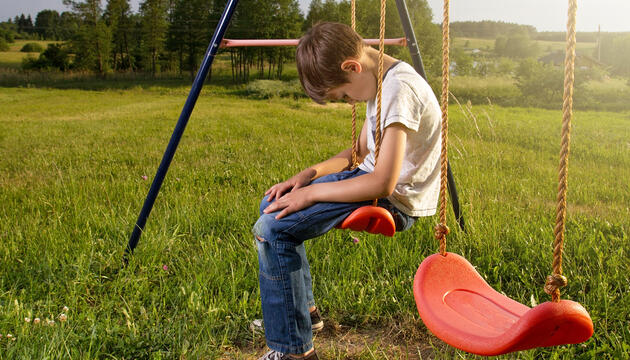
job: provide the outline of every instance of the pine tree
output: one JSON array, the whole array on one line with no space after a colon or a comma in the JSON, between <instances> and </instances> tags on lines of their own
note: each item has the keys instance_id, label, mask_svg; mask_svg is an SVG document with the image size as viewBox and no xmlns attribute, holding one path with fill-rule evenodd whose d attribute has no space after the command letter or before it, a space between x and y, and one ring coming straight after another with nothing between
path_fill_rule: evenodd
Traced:
<instances>
[{"instance_id":1,"label":"pine tree","mask_svg":"<svg viewBox=\"0 0 630 360\"><path fill-rule=\"evenodd\" d=\"M34 26L31 15L29 14L26 19L25 26L25 31L29 34L33 34L34 32Z\"/></svg>"},{"instance_id":2,"label":"pine tree","mask_svg":"<svg viewBox=\"0 0 630 360\"><path fill-rule=\"evenodd\" d=\"M301 30L304 20L299 8L298 0L242 0L240 7L235 14L227 36L235 38L278 39L297 38L302 34ZM248 81L250 67L255 64L259 71L259 77L264 77L266 72L266 78L278 77L282 75L284 61L288 58L294 58L294 49L282 47L268 47L266 48L238 48L231 51L232 59L233 79L241 81ZM249 9L258 9L253 12ZM265 61L267 66L265 70Z\"/></svg>"},{"instance_id":3,"label":"pine tree","mask_svg":"<svg viewBox=\"0 0 630 360\"><path fill-rule=\"evenodd\" d=\"M72 39L78 31L79 27L79 21L77 18L76 14L69 11L64 11L60 16L57 31L58 40L68 41Z\"/></svg>"},{"instance_id":4,"label":"pine tree","mask_svg":"<svg viewBox=\"0 0 630 360\"><path fill-rule=\"evenodd\" d=\"M71 7L76 15L80 23L79 29L71 40L71 44L76 55L75 60L75 67L87 69L96 71L100 74L105 74L109 69L109 57L111 46L111 33L109 28L102 18L103 11L101 7L101 0L85 0L82 2L71 0L63 0L64 5Z\"/></svg>"},{"instance_id":5,"label":"pine tree","mask_svg":"<svg viewBox=\"0 0 630 360\"><path fill-rule=\"evenodd\" d=\"M16 21L15 21L18 27L18 33L23 33L25 30L25 23L26 19L24 14L21 14L21 16L16 16Z\"/></svg>"},{"instance_id":6,"label":"pine tree","mask_svg":"<svg viewBox=\"0 0 630 360\"><path fill-rule=\"evenodd\" d=\"M134 68L133 59L130 52L129 43L129 34L132 29L132 25L130 16L131 12L130 7L129 0L108 0L104 15L105 22L110 28L112 32L112 40L113 44L112 59L114 70L125 69L129 69L133 71Z\"/></svg>"},{"instance_id":7,"label":"pine tree","mask_svg":"<svg viewBox=\"0 0 630 360\"><path fill-rule=\"evenodd\" d=\"M302 25L304 20L299 8L299 4L297 0L275 0L273 6L277 9L272 17L272 23L275 24L272 35L273 38L295 38L300 37ZM277 78L281 78L283 70L283 66L285 61L294 57L294 49L290 49L283 47L275 48L273 64L275 62L275 71Z\"/></svg>"},{"instance_id":8,"label":"pine tree","mask_svg":"<svg viewBox=\"0 0 630 360\"><path fill-rule=\"evenodd\" d=\"M159 69L158 59L164 49L167 27L167 6L168 4L166 0L145 0L140 6L140 14L142 18L142 49L146 56L146 60L154 77Z\"/></svg>"},{"instance_id":9,"label":"pine tree","mask_svg":"<svg viewBox=\"0 0 630 360\"><path fill-rule=\"evenodd\" d=\"M35 22L35 32L43 39L58 40L58 29L60 17L59 13L55 10L42 10L37 14Z\"/></svg>"},{"instance_id":10,"label":"pine tree","mask_svg":"<svg viewBox=\"0 0 630 360\"><path fill-rule=\"evenodd\" d=\"M209 39L217 21L211 21L213 11L212 2L205 0L174 0L172 4L171 17L172 21L168 30L168 48L179 55L180 72L187 68L193 78L198 68L200 59L208 45Z\"/></svg>"}]
</instances>

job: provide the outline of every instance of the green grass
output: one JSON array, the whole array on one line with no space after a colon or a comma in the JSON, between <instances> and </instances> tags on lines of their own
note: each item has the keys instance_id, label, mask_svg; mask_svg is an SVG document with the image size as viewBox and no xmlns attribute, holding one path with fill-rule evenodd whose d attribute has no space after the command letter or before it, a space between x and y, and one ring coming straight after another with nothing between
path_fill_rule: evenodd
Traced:
<instances>
[{"instance_id":1,"label":"green grass","mask_svg":"<svg viewBox=\"0 0 630 360\"><path fill-rule=\"evenodd\" d=\"M535 40L536 44L543 55L553 52L558 51L566 51L566 41L555 41ZM592 57L595 50L596 50L597 46L595 42L576 42L576 51L587 56Z\"/></svg>"},{"instance_id":2,"label":"green grass","mask_svg":"<svg viewBox=\"0 0 630 360\"><path fill-rule=\"evenodd\" d=\"M23 53L18 51L0 52L0 68L13 69L20 69L22 64L22 60L29 55L37 57L40 54L36 53Z\"/></svg>"},{"instance_id":3,"label":"green grass","mask_svg":"<svg viewBox=\"0 0 630 360\"><path fill-rule=\"evenodd\" d=\"M630 79L622 78L607 78L600 81L589 81L586 85L590 90L598 92L626 92L630 91L629 84L630 86Z\"/></svg>"},{"instance_id":4,"label":"green grass","mask_svg":"<svg viewBox=\"0 0 630 360\"><path fill-rule=\"evenodd\" d=\"M45 49L49 44L54 43L59 43L59 41L39 40L16 40L15 42L10 44L10 51L13 52L20 52L20 51L25 44L29 43L35 43L39 44Z\"/></svg>"},{"instance_id":5,"label":"green grass","mask_svg":"<svg viewBox=\"0 0 630 360\"><path fill-rule=\"evenodd\" d=\"M23 40L17 40L13 43L9 44L10 48L9 51L4 52L0 52L0 69L4 68L13 69L20 69L22 64L22 60L28 56L39 57L39 53L24 53L20 51L25 44L30 43L37 43L41 45L44 49L51 43L57 43L53 41Z\"/></svg>"},{"instance_id":6,"label":"green grass","mask_svg":"<svg viewBox=\"0 0 630 360\"><path fill-rule=\"evenodd\" d=\"M453 42L452 46L456 48L476 49L485 50L494 50L495 40L493 39L472 38L462 37L457 37L452 40Z\"/></svg>"},{"instance_id":7,"label":"green grass","mask_svg":"<svg viewBox=\"0 0 630 360\"><path fill-rule=\"evenodd\" d=\"M494 50L495 43L495 39L472 38L464 37L453 38L453 47L469 49L476 49L490 51ZM552 52L566 49L566 43L562 41L554 41L534 40L540 52L538 56L543 56ZM578 42L576 45L576 50L585 54L591 56L593 51L596 49L596 44L591 42Z\"/></svg>"},{"instance_id":8,"label":"green grass","mask_svg":"<svg viewBox=\"0 0 630 360\"><path fill-rule=\"evenodd\" d=\"M119 272L123 250L184 102L188 87L159 85L107 90L0 88L0 334L12 333L17 340L0 339L0 354L7 359L36 358L247 358L262 349L263 338L248 331L248 322L261 316L257 280L257 259L250 228L257 219L258 203L265 189L313 163L333 155L350 143L350 108L341 105L317 106L305 99L248 100L216 86L208 86L200 98L130 266ZM452 107L449 152L469 232L454 231L449 237L449 250L466 256L494 288L527 305L548 300L542 289L545 276L550 274L561 112L557 111L493 106ZM503 357L507 358L628 358L630 338L627 322L630 306L628 275L630 200L630 113L575 112L569 180L569 201L564 270L570 282L562 297L581 302L589 311L595 324L595 336L584 344L528 351ZM445 359L470 356L448 347L429 334L418 318L411 289L413 276L422 259L438 250L431 231L436 218L427 218L392 239L361 234L356 246L348 233L335 231L307 244L314 280L314 294L327 323L358 330L381 330L353 359L392 358L387 346L405 344L409 351ZM23 318L57 319L53 327L24 322ZM350 353L337 347L324 351L330 358L343 359ZM382 328L401 330L399 335L383 335ZM67 305L68 322L56 318Z\"/></svg>"}]
</instances>

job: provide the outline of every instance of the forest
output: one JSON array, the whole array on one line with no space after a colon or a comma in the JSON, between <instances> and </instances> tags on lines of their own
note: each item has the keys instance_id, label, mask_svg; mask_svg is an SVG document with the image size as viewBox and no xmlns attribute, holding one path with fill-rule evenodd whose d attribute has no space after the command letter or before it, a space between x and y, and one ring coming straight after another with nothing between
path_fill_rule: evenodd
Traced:
<instances>
[{"instance_id":1,"label":"forest","mask_svg":"<svg viewBox=\"0 0 630 360\"><path fill-rule=\"evenodd\" d=\"M224 5L219 0L144 0L136 13L132 11L129 0L63 0L69 11L42 10L34 18L21 14L0 24L0 51L5 51L15 39L53 40L38 56L24 61L22 68L26 70L72 70L91 71L100 75L112 72L146 72L154 75L163 72L195 73L204 54ZM227 38L297 38L314 23L324 20L350 23L350 0L312 0L306 14L301 13L297 0L241 0L226 35ZM451 23L451 37L487 39L494 42L491 51L484 54L493 58L494 67L500 67L500 58L520 59L545 56L545 50L536 45L541 42L564 41L564 32L538 32L533 26L493 21L463 21ZM284 63L292 61L293 48L227 48L235 79L248 81L252 67L266 78L282 78ZM580 55L591 57L614 76L630 76L630 63L626 61L630 54L630 33L578 33L578 42L596 44L597 52L591 51ZM433 15L425 0L411 0L407 2L425 64L429 70L438 69L441 25L433 23ZM365 37L377 37L379 4L374 0L358 0L357 5L357 30ZM399 37L403 32L396 12L390 11L387 15L386 37ZM406 50L393 48L387 50L393 55L405 58ZM479 59L464 59L459 63L480 62ZM388 5L391 10L396 7L391 0Z\"/></svg>"},{"instance_id":2,"label":"forest","mask_svg":"<svg viewBox=\"0 0 630 360\"><path fill-rule=\"evenodd\" d=\"M18 39L54 40L58 42L49 45L39 57L23 64L24 69L88 70L100 74L123 71L159 73L176 71L180 73L189 72L194 74L207 47L224 5L222 1L194 0L147 0L141 3L138 13L131 12L129 0L87 0L81 1L63 0L69 10L60 14L53 10L44 10L38 13L34 20L29 16L20 15L0 24L0 41L6 44ZM350 23L350 1L315 0L311 3L307 15L302 14L297 0L241 0L227 32L226 38L298 38L309 26L322 20ZM242 49L229 50L233 66L237 67L242 77L246 81L251 67L268 67L267 77L278 78L282 75L283 64L293 59L293 49L284 48ZM431 12L424 0L410 0L408 6L425 52L437 54L439 29L437 25L431 23ZM373 0L358 1L357 14L358 31L366 37L378 37L378 2ZM388 34L403 34L395 11L388 14ZM396 8L392 0L390 8Z\"/></svg>"}]
</instances>

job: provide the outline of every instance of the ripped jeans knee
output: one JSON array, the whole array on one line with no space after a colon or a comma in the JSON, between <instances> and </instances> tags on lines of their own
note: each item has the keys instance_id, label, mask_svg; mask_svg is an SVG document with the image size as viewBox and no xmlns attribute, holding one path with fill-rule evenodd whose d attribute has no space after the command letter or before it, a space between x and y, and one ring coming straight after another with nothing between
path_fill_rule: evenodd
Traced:
<instances>
[{"instance_id":1,"label":"ripped jeans knee","mask_svg":"<svg viewBox=\"0 0 630 360\"><path fill-rule=\"evenodd\" d=\"M274 230L277 226L275 217L270 215L262 214L257 221L253 227L252 232L255 238L259 242L265 242L276 239L276 231Z\"/></svg>"},{"instance_id":2,"label":"ripped jeans knee","mask_svg":"<svg viewBox=\"0 0 630 360\"><path fill-rule=\"evenodd\" d=\"M288 270L293 270L296 268L295 263L300 260L295 251L295 244L285 241L281 234L280 225L273 215L262 214L252 229L258 253L260 275L270 280L277 280L282 276L282 272Z\"/></svg>"}]
</instances>

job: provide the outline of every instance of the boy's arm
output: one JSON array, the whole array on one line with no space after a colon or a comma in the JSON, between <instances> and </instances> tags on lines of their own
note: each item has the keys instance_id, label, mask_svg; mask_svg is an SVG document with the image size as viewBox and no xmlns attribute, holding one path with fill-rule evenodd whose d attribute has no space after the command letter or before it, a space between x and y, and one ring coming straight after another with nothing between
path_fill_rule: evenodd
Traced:
<instances>
[{"instance_id":1,"label":"boy's arm","mask_svg":"<svg viewBox=\"0 0 630 360\"><path fill-rule=\"evenodd\" d=\"M356 202L385 197L391 195L399 177L402 166L407 137L403 124L392 124L385 129L380 151L379 159L373 172L357 177L341 181L328 183L320 183L296 189L278 199L264 210L265 213L280 211L276 217L278 219L319 202Z\"/></svg>"},{"instance_id":2,"label":"boy's arm","mask_svg":"<svg viewBox=\"0 0 630 360\"><path fill-rule=\"evenodd\" d=\"M274 198L278 199L284 195L287 191L292 191L307 185L312 181L326 175L350 169L352 161L352 148L347 148L336 155L320 163L314 165L304 170L285 181L274 185L265 192L265 195L269 195L268 201L272 202ZM359 144L357 157L360 164L367 153L367 122L364 123L359 139Z\"/></svg>"},{"instance_id":3,"label":"boy's arm","mask_svg":"<svg viewBox=\"0 0 630 360\"><path fill-rule=\"evenodd\" d=\"M312 166L307 170L311 169L315 171L314 175L311 180L311 181L323 176L350 169L352 162L352 148L347 148L338 154L325 161ZM357 160L360 164L368 153L367 142L367 122L365 120L359 136L359 145L357 151Z\"/></svg>"}]
</instances>

